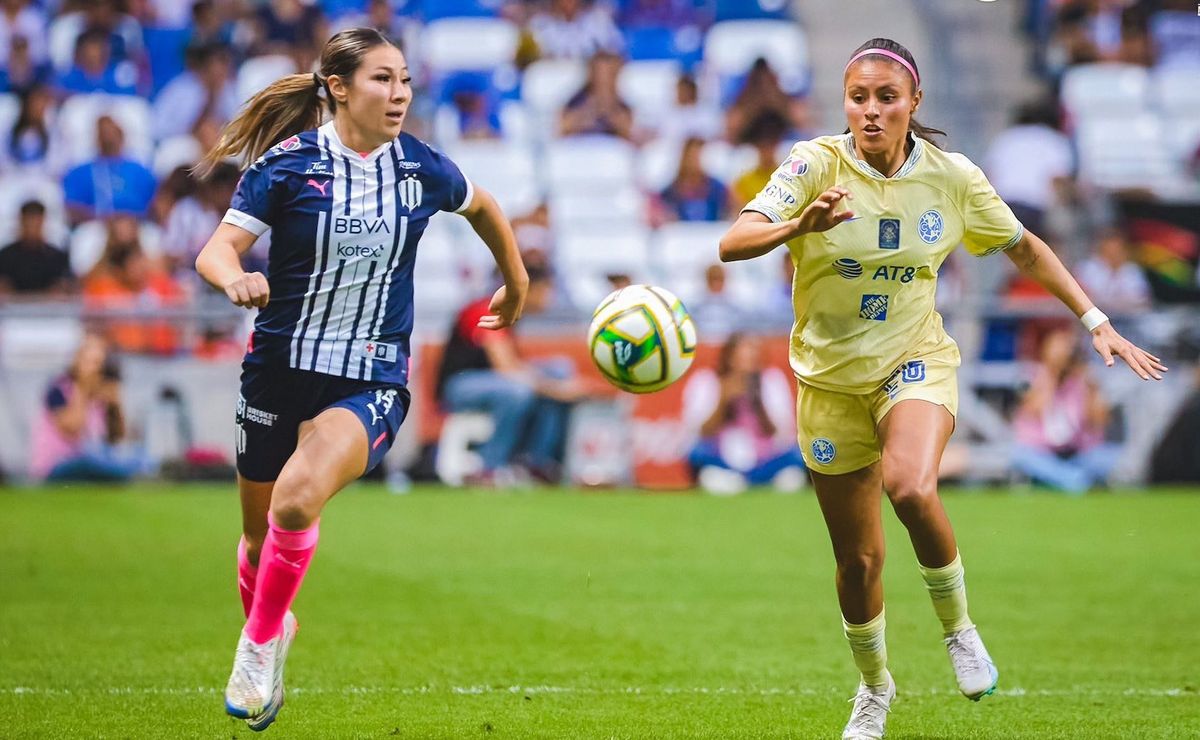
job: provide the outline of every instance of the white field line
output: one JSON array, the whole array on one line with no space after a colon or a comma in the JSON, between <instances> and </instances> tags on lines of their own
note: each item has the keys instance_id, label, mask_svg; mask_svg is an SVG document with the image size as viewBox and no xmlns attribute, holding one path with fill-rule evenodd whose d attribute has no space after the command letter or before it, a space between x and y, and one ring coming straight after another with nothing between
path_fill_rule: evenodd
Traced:
<instances>
[{"instance_id":1,"label":"white field line","mask_svg":"<svg viewBox=\"0 0 1200 740\"><path fill-rule=\"evenodd\" d=\"M488 695L501 694L524 695L578 695L582 696L655 695L780 696L840 696L846 692L839 689L732 687L630 687L598 688L542 685L520 686L475 685L467 686L433 687L348 686L332 688L302 687L288 688L289 694L334 695ZM15 686L0 688L0 695L29 696L160 695L173 696L212 695L220 693L219 687L105 687L78 689ZM1190 688L1124 688L1102 689L1081 687L1070 689L1028 689L1020 688L998 689L995 695L1011 697L1107 698L1128 697L1200 697L1200 691ZM949 689L931 688L922 690L902 690L902 695L957 696L959 692Z\"/></svg>"}]
</instances>

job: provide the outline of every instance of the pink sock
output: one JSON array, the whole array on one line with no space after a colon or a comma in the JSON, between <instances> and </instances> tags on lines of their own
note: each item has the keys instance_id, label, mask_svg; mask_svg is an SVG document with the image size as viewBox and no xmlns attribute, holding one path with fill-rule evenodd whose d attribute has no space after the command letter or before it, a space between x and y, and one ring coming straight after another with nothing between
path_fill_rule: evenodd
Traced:
<instances>
[{"instance_id":1,"label":"pink sock","mask_svg":"<svg viewBox=\"0 0 1200 740\"><path fill-rule=\"evenodd\" d=\"M246 544L244 538L240 538L237 549L237 560L238 586L246 617L249 616L253 603L258 570L248 559L246 551Z\"/></svg>"},{"instance_id":2,"label":"pink sock","mask_svg":"<svg viewBox=\"0 0 1200 740\"><path fill-rule=\"evenodd\" d=\"M246 634L255 642L260 644L268 641L280 633L285 615L294 600L315 551L319 535L319 524L315 523L304 531L289 531L279 528L272 517L268 515L269 529L261 552L253 604L245 629Z\"/></svg>"}]
</instances>

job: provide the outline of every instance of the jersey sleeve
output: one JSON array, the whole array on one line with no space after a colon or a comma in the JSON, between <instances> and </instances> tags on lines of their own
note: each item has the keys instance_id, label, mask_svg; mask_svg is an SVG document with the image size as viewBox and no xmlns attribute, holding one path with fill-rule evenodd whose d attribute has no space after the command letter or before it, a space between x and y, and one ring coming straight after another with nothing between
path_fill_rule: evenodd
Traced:
<instances>
[{"instance_id":1,"label":"jersey sleeve","mask_svg":"<svg viewBox=\"0 0 1200 740\"><path fill-rule=\"evenodd\" d=\"M437 165L437 169L448 181L445 190L446 196L444 202L438 206L440 210L457 213L464 211L470 204L473 198L474 190L472 183L452 160L444 154L431 148L430 152Z\"/></svg>"},{"instance_id":2,"label":"jersey sleeve","mask_svg":"<svg viewBox=\"0 0 1200 740\"><path fill-rule=\"evenodd\" d=\"M963 243L967 250L975 256L985 256L1010 249L1020 241L1024 233L1024 227L1017 219L1009 207L999 196L980 168L968 162L966 188L961 206L964 223Z\"/></svg>"},{"instance_id":3,"label":"jersey sleeve","mask_svg":"<svg viewBox=\"0 0 1200 740\"><path fill-rule=\"evenodd\" d=\"M281 205L282 184L276 172L275 164L277 160L270 152L244 172L236 187L230 206L222 221L239 227L259 237L274 224Z\"/></svg>"},{"instance_id":4,"label":"jersey sleeve","mask_svg":"<svg viewBox=\"0 0 1200 740\"><path fill-rule=\"evenodd\" d=\"M775 170L766 186L741 210L758 212L777 223L793 218L823 191L821 184L826 167L824 158L818 149L809 142L803 141L795 144L782 164Z\"/></svg>"}]
</instances>

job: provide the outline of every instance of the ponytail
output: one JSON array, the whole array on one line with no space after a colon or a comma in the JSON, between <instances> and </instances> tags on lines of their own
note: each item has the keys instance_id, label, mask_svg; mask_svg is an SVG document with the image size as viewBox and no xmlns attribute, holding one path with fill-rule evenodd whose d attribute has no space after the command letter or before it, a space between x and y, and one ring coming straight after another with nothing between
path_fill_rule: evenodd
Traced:
<instances>
[{"instance_id":1,"label":"ponytail","mask_svg":"<svg viewBox=\"0 0 1200 740\"><path fill-rule=\"evenodd\" d=\"M219 162L231 157L237 159L244 168L261 156L274 144L290 136L320 126L326 109L332 113L332 106L322 99L320 94L326 84L316 73L288 75L273 83L252 97L233 120L224 128L217 143L194 168L194 172L201 180L210 175Z\"/></svg>"}]
</instances>

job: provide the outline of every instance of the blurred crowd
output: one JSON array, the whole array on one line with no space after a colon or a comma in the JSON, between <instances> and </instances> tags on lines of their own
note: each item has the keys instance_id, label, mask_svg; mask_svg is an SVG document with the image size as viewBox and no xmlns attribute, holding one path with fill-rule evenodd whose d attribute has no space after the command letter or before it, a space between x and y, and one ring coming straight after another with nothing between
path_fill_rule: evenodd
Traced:
<instances>
[{"instance_id":1,"label":"blurred crowd","mask_svg":"<svg viewBox=\"0 0 1200 740\"><path fill-rule=\"evenodd\" d=\"M698 437L690 461L715 490L730 491L795 468L792 450L778 447L789 426L766 413L781 384L764 369L751 371L758 349L744 330L787 331L792 263L781 255L752 266L724 266L694 244L711 243L767 181L793 140L823 134L808 96L810 78L802 31L786 2L770 0L0 0L0 301L69 300L109 319L94 326L118 353L236 357L242 348L236 320L175 321L209 295L196 279L191 263L223 215L240 174L236 163L223 164L202 183L189 170L249 96L285 73L311 69L328 34L350 26L373 25L395 38L409 59L417 91L406 128L443 148L502 200L527 260L546 281L545 310L584 316L604 292L633 282L666 278L689 306L705 339L725 344L719 368L688 386L685 416ZM1042 93L1014 109L1011 125L991 141L980 165L1023 223L1050 242L1123 329L1137 336L1139 317L1161 305L1159 285L1147 271L1148 247L1113 203L1114 195L1162 199L1130 170L1112 174L1094 164L1095 145L1113 162L1132 150L1141 165L1155 157L1140 150L1127 110L1086 106L1090 69L1136 73L1148 113L1163 125L1191 116L1165 136L1150 128L1145 147L1170 139L1170 173L1200 182L1200 131L1195 80L1200 79L1200 19L1191 0L1030 0L1025 24ZM1114 425L1088 377L1089 366L1053 320L987 320L979 360L1022 363L1029 392L1008 399L1027 476L1068 490L1106 477L1088 451L1112 440ZM447 335L465 345L471 381L438 381L446 410L507 406L543 420L541 428L562 429L561 407L591 394L557 369L528 363L515 352L481 347L451 330ZM489 291L491 275L436 252L439 227L431 227L417 291L447 327L458 327ZM940 301L949 306L970 292L1023 311L1052 299L1018 277L1004 259L987 271L969 270L958 253L944 267ZM536 375L534 398L505 398L482 372ZM524 454L533 470L555 469L541 432L524 450L489 449L496 461ZM762 22L753 33L783 39L763 53L737 22ZM263 268L269 233L248 257L251 267ZM1041 428L1068 406L1071 428ZM1194 289L1197 254L1182 264ZM1125 147L1100 136L1111 129Z\"/></svg>"}]
</instances>

